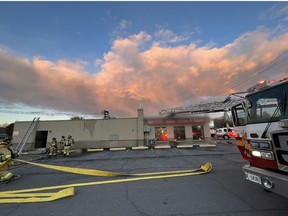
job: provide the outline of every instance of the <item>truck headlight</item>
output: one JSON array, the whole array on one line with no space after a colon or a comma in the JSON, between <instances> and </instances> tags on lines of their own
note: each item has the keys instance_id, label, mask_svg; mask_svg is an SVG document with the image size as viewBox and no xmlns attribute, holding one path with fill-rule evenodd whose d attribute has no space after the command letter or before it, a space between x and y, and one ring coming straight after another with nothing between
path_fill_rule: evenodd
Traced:
<instances>
[{"instance_id":1,"label":"truck headlight","mask_svg":"<svg viewBox=\"0 0 288 216\"><path fill-rule=\"evenodd\" d=\"M253 156L257 157L261 157L261 152L256 150L253 150L252 153Z\"/></svg>"},{"instance_id":2,"label":"truck headlight","mask_svg":"<svg viewBox=\"0 0 288 216\"><path fill-rule=\"evenodd\" d=\"M274 156L273 152L267 151L252 150L252 155L255 157L257 157L270 160L274 160Z\"/></svg>"},{"instance_id":3,"label":"truck headlight","mask_svg":"<svg viewBox=\"0 0 288 216\"><path fill-rule=\"evenodd\" d=\"M274 160L274 156L273 152L261 152L261 157L267 159Z\"/></svg>"}]
</instances>

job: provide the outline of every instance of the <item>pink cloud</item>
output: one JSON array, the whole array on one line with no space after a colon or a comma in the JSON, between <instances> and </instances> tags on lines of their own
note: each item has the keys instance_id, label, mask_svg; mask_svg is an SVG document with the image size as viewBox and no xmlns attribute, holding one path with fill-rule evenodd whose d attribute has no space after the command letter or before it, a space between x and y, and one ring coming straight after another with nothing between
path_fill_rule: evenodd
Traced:
<instances>
[{"instance_id":1,"label":"pink cloud","mask_svg":"<svg viewBox=\"0 0 288 216\"><path fill-rule=\"evenodd\" d=\"M288 48L288 33L272 37L267 30L257 29L256 31L247 33L223 47L198 47L194 44L171 47L162 47L156 44L148 46L148 42L153 42L153 37L144 32L125 38L115 40L110 51L105 54L102 59L96 61L100 71L94 75L85 71L85 61L71 62L61 60L54 62L36 57L31 61L13 56L6 52L0 52L0 99L13 103L19 103L65 111L90 112L99 112L104 109L109 110L113 116L135 116L137 107L143 107L147 115L158 113L160 109L179 106L187 102L191 103L199 97L207 97L219 95L226 95L233 91L243 91L263 76L267 77L272 76L271 70L257 75L257 68L262 67L278 56ZM280 67L273 67L273 74L274 79L288 73ZM255 73L248 82L239 82L249 76Z\"/></svg>"}]
</instances>

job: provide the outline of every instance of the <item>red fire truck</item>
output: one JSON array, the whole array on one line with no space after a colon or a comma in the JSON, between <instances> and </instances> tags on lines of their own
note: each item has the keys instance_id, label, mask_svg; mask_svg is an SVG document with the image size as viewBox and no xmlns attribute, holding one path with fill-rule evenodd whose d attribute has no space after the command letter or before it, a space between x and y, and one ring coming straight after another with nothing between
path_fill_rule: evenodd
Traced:
<instances>
[{"instance_id":1,"label":"red fire truck","mask_svg":"<svg viewBox=\"0 0 288 216\"><path fill-rule=\"evenodd\" d=\"M248 90L248 91L241 103L236 105L231 108L232 116L235 129L240 135L236 140L237 147L240 151L243 158L249 162L249 163L242 168L245 175L246 180L264 188L265 189L274 192L283 196L288 197L288 110L287 106L288 98L288 79L285 78L275 82L262 81Z\"/></svg>"}]
</instances>

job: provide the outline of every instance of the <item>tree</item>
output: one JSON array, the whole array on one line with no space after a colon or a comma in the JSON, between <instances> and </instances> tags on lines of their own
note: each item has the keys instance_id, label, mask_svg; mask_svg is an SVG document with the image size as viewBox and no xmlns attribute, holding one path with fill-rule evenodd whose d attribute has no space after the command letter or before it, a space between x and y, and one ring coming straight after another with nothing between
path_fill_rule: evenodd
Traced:
<instances>
[{"instance_id":1,"label":"tree","mask_svg":"<svg viewBox=\"0 0 288 216\"><path fill-rule=\"evenodd\" d=\"M227 119L225 120L224 116L219 118L214 119L214 127L216 128L220 128L227 127L226 123L228 123L228 125L232 126L233 124L231 119Z\"/></svg>"}]
</instances>

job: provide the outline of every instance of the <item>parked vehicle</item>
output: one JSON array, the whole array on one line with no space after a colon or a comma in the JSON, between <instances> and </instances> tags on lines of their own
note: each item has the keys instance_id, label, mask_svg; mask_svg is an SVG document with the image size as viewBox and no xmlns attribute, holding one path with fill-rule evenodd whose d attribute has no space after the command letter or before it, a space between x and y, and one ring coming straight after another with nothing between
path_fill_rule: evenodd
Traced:
<instances>
[{"instance_id":1,"label":"parked vehicle","mask_svg":"<svg viewBox=\"0 0 288 216\"><path fill-rule=\"evenodd\" d=\"M231 138L236 138L238 135L238 133L231 128L219 128L217 129L216 130L215 137L219 139L219 138L223 138L223 139L227 140Z\"/></svg>"}]
</instances>

